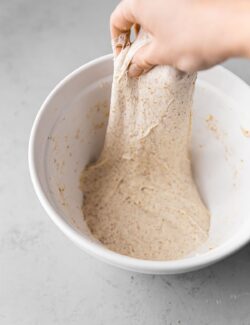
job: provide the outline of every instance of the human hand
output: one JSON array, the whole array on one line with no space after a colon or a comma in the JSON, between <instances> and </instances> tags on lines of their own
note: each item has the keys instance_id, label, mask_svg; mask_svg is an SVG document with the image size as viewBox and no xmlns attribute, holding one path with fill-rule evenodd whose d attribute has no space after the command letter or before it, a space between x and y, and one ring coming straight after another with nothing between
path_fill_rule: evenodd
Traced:
<instances>
[{"instance_id":1,"label":"human hand","mask_svg":"<svg viewBox=\"0 0 250 325\"><path fill-rule=\"evenodd\" d=\"M152 36L152 42L138 50L132 61L128 72L130 76L138 76L151 69L154 65L164 64L173 66L180 70L187 72L193 72L199 70L208 68L231 57L242 56L250 56L250 2L246 0L142 0L123 0L112 13L110 21L112 39L116 39L120 34L125 33L129 39L131 26L135 26L137 31L141 27ZM121 49L118 45L115 50L117 55Z\"/></svg>"}]
</instances>

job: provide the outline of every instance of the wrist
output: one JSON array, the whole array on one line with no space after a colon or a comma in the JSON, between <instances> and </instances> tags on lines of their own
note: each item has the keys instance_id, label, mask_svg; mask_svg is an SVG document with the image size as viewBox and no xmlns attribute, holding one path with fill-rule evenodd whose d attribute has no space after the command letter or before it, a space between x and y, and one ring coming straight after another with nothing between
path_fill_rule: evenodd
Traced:
<instances>
[{"instance_id":1,"label":"wrist","mask_svg":"<svg viewBox=\"0 0 250 325\"><path fill-rule=\"evenodd\" d=\"M242 57L250 58L250 1L248 4L248 12L246 12L242 22L241 24L242 34L241 47Z\"/></svg>"},{"instance_id":2,"label":"wrist","mask_svg":"<svg viewBox=\"0 0 250 325\"><path fill-rule=\"evenodd\" d=\"M239 1L234 1L231 4L230 12L228 16L229 20L227 26L228 32L227 34L231 33L228 39L228 48L230 56L237 57L250 57L250 2L247 0L237 0Z\"/></svg>"},{"instance_id":3,"label":"wrist","mask_svg":"<svg viewBox=\"0 0 250 325\"><path fill-rule=\"evenodd\" d=\"M209 16L209 20L215 22L211 27L213 30L213 35L217 35L215 38L216 42L215 46L221 59L224 60L233 57L250 57L250 0L245 0L199 0L202 5L207 5L207 11Z\"/></svg>"}]
</instances>

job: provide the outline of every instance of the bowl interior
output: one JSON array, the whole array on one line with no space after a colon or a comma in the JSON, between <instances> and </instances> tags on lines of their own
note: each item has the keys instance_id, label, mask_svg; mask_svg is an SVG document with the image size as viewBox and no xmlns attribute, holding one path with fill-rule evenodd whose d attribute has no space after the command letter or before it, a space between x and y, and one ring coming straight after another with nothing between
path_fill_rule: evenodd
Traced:
<instances>
[{"instance_id":1,"label":"bowl interior","mask_svg":"<svg viewBox=\"0 0 250 325\"><path fill-rule=\"evenodd\" d=\"M250 201L248 197L250 192L250 112L249 108L250 94L248 86L235 76L221 67L216 67L210 70L199 74L195 92L193 112L193 132L191 145L193 173L203 199L210 211L212 216L210 234L208 243L194 254L208 254L231 241L239 242L243 237L250 236ZM81 210L82 202L82 193L80 189L80 175L85 165L98 157L103 145L108 117L113 65L111 55L103 59L83 67L74 72L61 83L47 99L37 122L36 134L34 142L34 163L42 190L53 210L84 238L91 242L97 242L92 237L85 224Z\"/></svg>"}]
</instances>

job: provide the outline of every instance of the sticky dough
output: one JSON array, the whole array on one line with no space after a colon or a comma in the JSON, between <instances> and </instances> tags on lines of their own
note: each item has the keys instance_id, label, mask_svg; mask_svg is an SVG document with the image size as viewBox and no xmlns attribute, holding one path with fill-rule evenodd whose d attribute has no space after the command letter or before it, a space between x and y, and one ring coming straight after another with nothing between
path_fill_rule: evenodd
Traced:
<instances>
[{"instance_id":1,"label":"sticky dough","mask_svg":"<svg viewBox=\"0 0 250 325\"><path fill-rule=\"evenodd\" d=\"M84 217L91 232L99 241L113 251L136 258L156 260L169 260L178 259L188 255L205 242L208 236L210 216L200 197L192 176L189 152L189 144L191 128L191 112L192 100L196 75L183 74L168 66L158 66L145 75L137 79L128 78L126 71L130 61L137 49L149 41L146 37L142 37L130 47L125 48L115 60L110 115L106 135L104 148L98 161L88 166L83 172L81 182L84 194L83 209Z\"/></svg>"}]
</instances>

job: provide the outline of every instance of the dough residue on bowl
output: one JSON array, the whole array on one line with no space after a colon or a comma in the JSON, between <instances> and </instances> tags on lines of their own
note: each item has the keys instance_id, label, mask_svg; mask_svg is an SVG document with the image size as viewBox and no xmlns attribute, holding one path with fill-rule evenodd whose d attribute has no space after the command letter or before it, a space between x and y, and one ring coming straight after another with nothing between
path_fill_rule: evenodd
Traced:
<instances>
[{"instance_id":1,"label":"dough residue on bowl","mask_svg":"<svg viewBox=\"0 0 250 325\"><path fill-rule=\"evenodd\" d=\"M167 66L158 66L145 75L137 79L128 77L126 71L132 57L137 49L148 41L146 37L134 42L132 46L124 49L115 60L114 74L110 113L104 148L98 161L87 166L82 173L81 186L84 194L83 205L83 212L85 220L94 237L110 249L122 254L142 259L159 260L169 260L178 259L188 255L205 242L208 236L210 221L210 216L200 197L192 176L189 152L189 144L191 129L191 108L196 75L185 74Z\"/></svg>"}]
</instances>

